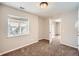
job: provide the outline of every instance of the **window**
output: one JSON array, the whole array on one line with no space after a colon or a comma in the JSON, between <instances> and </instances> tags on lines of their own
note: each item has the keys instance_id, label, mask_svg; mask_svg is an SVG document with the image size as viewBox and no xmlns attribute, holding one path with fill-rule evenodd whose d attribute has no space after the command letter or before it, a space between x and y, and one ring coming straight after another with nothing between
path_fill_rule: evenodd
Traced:
<instances>
[{"instance_id":1,"label":"window","mask_svg":"<svg viewBox=\"0 0 79 59\"><path fill-rule=\"evenodd\" d=\"M29 33L29 22L27 18L22 17L10 16L9 15L8 22L8 37L12 37L17 36L24 35Z\"/></svg>"}]
</instances>

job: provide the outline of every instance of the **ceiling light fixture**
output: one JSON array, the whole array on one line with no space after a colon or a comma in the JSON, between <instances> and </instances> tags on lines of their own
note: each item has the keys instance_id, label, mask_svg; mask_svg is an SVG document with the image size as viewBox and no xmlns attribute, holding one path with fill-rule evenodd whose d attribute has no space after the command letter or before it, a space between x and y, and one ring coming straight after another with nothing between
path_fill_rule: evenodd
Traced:
<instances>
[{"instance_id":1,"label":"ceiling light fixture","mask_svg":"<svg viewBox=\"0 0 79 59\"><path fill-rule=\"evenodd\" d=\"M48 7L48 3L46 2L41 2L40 5L41 8L47 8Z\"/></svg>"}]
</instances>

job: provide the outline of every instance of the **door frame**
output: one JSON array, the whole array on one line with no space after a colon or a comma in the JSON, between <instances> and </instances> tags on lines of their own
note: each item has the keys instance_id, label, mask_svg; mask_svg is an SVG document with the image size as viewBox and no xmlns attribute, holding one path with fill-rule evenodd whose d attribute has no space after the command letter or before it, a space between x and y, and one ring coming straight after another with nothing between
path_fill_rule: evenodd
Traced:
<instances>
[{"instance_id":1,"label":"door frame","mask_svg":"<svg viewBox=\"0 0 79 59\"><path fill-rule=\"evenodd\" d=\"M51 43L52 42L52 38L57 38L56 37L55 35L56 33L53 33L53 37L52 36L52 32L51 34L52 29L51 31L52 24L55 24L56 22L60 23L59 25L60 27L60 34L59 32L60 35L59 40L61 43L61 22L61 18L57 18L57 19L52 20L54 19L49 19L49 42ZM55 28L54 31L55 32Z\"/></svg>"}]
</instances>

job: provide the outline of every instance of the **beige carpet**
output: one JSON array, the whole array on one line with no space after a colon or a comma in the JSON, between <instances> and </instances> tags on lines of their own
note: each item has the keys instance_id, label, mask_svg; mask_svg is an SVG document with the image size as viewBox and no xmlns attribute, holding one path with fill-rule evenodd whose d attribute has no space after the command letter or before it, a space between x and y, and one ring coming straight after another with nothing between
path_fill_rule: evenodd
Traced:
<instances>
[{"instance_id":1,"label":"beige carpet","mask_svg":"<svg viewBox=\"0 0 79 59\"><path fill-rule=\"evenodd\" d=\"M46 40L42 40L38 42L33 44L20 49L9 53L5 54L5 56L42 56L47 55L48 57L49 53L49 42Z\"/></svg>"},{"instance_id":2,"label":"beige carpet","mask_svg":"<svg viewBox=\"0 0 79 59\"><path fill-rule=\"evenodd\" d=\"M78 49L74 48L64 45L60 44L60 42L55 39L54 38L50 44L50 55L53 56L78 56Z\"/></svg>"},{"instance_id":3,"label":"beige carpet","mask_svg":"<svg viewBox=\"0 0 79 59\"><path fill-rule=\"evenodd\" d=\"M42 40L38 42L31 45L25 47L17 50L3 55L4 56L64 56L62 55L67 56L65 55L70 56L77 56L78 54L78 50L67 46L62 45L57 42L55 42L53 41L50 45L49 42L46 40Z\"/></svg>"}]
</instances>

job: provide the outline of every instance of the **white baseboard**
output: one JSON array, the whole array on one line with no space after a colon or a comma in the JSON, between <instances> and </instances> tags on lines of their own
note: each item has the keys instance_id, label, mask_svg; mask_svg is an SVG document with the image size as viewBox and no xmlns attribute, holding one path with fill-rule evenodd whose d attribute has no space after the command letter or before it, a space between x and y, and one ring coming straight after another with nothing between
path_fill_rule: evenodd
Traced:
<instances>
[{"instance_id":1,"label":"white baseboard","mask_svg":"<svg viewBox=\"0 0 79 59\"><path fill-rule=\"evenodd\" d=\"M13 51L24 47L32 44L38 42L38 41L38 40L31 43L25 45L12 49L8 51L3 51L5 52L0 53L0 57L2 55Z\"/></svg>"}]
</instances>

